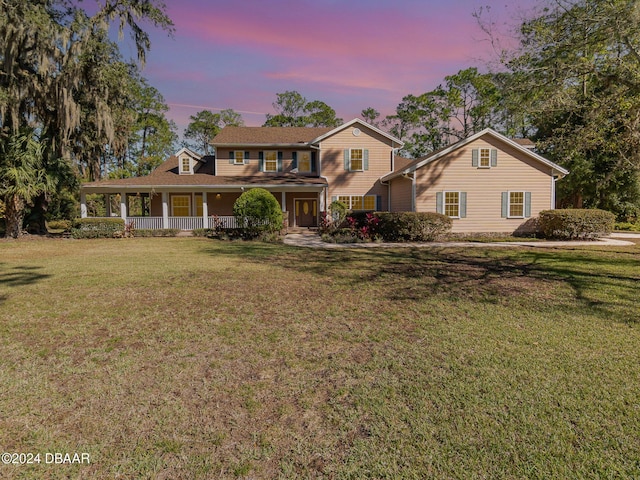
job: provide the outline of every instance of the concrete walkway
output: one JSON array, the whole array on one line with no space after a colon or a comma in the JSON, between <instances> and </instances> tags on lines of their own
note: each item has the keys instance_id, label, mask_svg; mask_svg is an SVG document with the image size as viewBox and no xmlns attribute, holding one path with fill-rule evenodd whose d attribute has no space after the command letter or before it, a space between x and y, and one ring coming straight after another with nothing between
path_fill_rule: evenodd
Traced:
<instances>
[{"instance_id":1,"label":"concrete walkway","mask_svg":"<svg viewBox=\"0 0 640 480\"><path fill-rule=\"evenodd\" d=\"M358 248L405 248L409 247L413 248L436 247L471 247L475 248L484 247L552 247L599 246L627 246L634 245L634 243L626 240L618 240L615 238L640 239L640 234L626 233L614 233L608 237L593 241L541 241L529 242L525 241L511 242L492 242L488 243L476 242L422 242L400 243L373 243L341 244L329 243L323 242L319 235L308 233L303 234L297 233L285 235L284 244L301 247L333 249Z\"/></svg>"}]
</instances>

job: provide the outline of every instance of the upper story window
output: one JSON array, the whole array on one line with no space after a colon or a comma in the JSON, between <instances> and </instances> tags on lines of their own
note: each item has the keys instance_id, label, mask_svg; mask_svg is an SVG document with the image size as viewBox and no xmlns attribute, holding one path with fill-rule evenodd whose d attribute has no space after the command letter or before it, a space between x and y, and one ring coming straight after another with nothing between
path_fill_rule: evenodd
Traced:
<instances>
[{"instance_id":1,"label":"upper story window","mask_svg":"<svg viewBox=\"0 0 640 480\"><path fill-rule=\"evenodd\" d=\"M193 168L192 159L188 156L185 155L179 158L179 174L184 175L193 174Z\"/></svg>"},{"instance_id":2,"label":"upper story window","mask_svg":"<svg viewBox=\"0 0 640 480\"><path fill-rule=\"evenodd\" d=\"M497 150L489 148L478 148L472 150L472 166L479 168L489 168L497 166Z\"/></svg>"},{"instance_id":3,"label":"upper story window","mask_svg":"<svg viewBox=\"0 0 640 480\"><path fill-rule=\"evenodd\" d=\"M264 172L278 172L278 155L277 151L264 151Z\"/></svg>"},{"instance_id":4,"label":"upper story window","mask_svg":"<svg viewBox=\"0 0 640 480\"><path fill-rule=\"evenodd\" d=\"M490 161L490 149L488 148L482 148L480 149L479 150L479 167L485 168L489 168L491 166Z\"/></svg>"},{"instance_id":5,"label":"upper story window","mask_svg":"<svg viewBox=\"0 0 640 480\"><path fill-rule=\"evenodd\" d=\"M244 165L245 153L244 151L234 151L234 164L237 165Z\"/></svg>"},{"instance_id":6,"label":"upper story window","mask_svg":"<svg viewBox=\"0 0 640 480\"><path fill-rule=\"evenodd\" d=\"M350 170L355 171L363 171L363 149L350 149Z\"/></svg>"},{"instance_id":7,"label":"upper story window","mask_svg":"<svg viewBox=\"0 0 640 480\"><path fill-rule=\"evenodd\" d=\"M300 173L308 173L312 171L311 152L305 151L297 152L297 168Z\"/></svg>"},{"instance_id":8,"label":"upper story window","mask_svg":"<svg viewBox=\"0 0 640 480\"><path fill-rule=\"evenodd\" d=\"M357 148L350 149L344 149L344 169L348 171L364 171L368 170L369 155L369 151L367 149Z\"/></svg>"}]
</instances>

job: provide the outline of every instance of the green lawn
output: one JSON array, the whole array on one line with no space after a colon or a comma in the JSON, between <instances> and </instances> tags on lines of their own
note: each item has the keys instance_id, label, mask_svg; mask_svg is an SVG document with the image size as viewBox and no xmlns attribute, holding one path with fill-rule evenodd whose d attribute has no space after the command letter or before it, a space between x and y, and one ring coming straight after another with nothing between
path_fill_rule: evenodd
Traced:
<instances>
[{"instance_id":1,"label":"green lawn","mask_svg":"<svg viewBox=\"0 0 640 480\"><path fill-rule=\"evenodd\" d=\"M82 241L62 240L0 241L0 452L41 453L41 465L0 465L0 478L354 478L475 479L638 478L640 467L640 247L530 248L308 250L257 243L226 243L194 238L133 239ZM90 453L90 465L46 465L44 454L49 452Z\"/></svg>"}]
</instances>

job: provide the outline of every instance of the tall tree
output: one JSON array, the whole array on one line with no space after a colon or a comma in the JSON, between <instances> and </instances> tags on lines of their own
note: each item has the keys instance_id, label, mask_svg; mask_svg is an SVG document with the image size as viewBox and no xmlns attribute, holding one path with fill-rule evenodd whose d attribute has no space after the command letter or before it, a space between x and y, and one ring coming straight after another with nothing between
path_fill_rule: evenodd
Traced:
<instances>
[{"instance_id":1,"label":"tall tree","mask_svg":"<svg viewBox=\"0 0 640 480\"><path fill-rule=\"evenodd\" d=\"M380 112L376 110L376 109L372 107L367 108L362 110L361 117L368 123L374 126L378 127L380 122L377 120L380 116Z\"/></svg>"},{"instance_id":2,"label":"tall tree","mask_svg":"<svg viewBox=\"0 0 640 480\"><path fill-rule=\"evenodd\" d=\"M445 84L421 95L406 95L398 106L395 114L388 116L383 123L392 133L405 141L404 154L411 156L421 156L456 141L463 139L488 127L503 131L505 122L501 110L501 93L496 84L495 76L491 74L480 74L476 68L472 67L445 78Z\"/></svg>"},{"instance_id":3,"label":"tall tree","mask_svg":"<svg viewBox=\"0 0 640 480\"><path fill-rule=\"evenodd\" d=\"M244 122L240 113L236 112L232 109L225 109L217 113L207 110L197 112L195 116L190 116L191 121L183 133L186 139L192 140L191 144L186 143L197 152L201 152L207 155L210 153L210 142L219 132L222 127L227 126L243 126Z\"/></svg>"},{"instance_id":4,"label":"tall tree","mask_svg":"<svg viewBox=\"0 0 640 480\"><path fill-rule=\"evenodd\" d=\"M9 143L27 127L36 126L41 132L38 141L44 150L45 163L30 163L46 171L49 166L57 164L55 158L71 158L74 142L79 140L78 130L82 128L82 107L89 105L95 109L94 122L96 132L105 134L112 141L116 116L103 88L95 88L96 69L101 69L100 60L89 61L87 53L101 44L113 22L118 23L121 35L126 27L132 34L140 63L144 63L146 50L150 47L149 37L139 24L143 21L171 31L172 24L164 12L164 4L153 0L105 0L91 18L77 3L64 0L1 0L0 5L0 139L4 152L11 151ZM0 157L0 168L5 168L9 161L8 157Z\"/></svg>"},{"instance_id":5,"label":"tall tree","mask_svg":"<svg viewBox=\"0 0 640 480\"><path fill-rule=\"evenodd\" d=\"M621 217L635 217L640 211L640 198L637 179L640 168L640 25L640 3L632 0L549 0L543 13L522 23L520 29L520 46L507 57L511 80L507 85L508 90L528 113L537 132L538 147L547 155L573 172L559 184L559 200L566 205L611 209Z\"/></svg>"},{"instance_id":6,"label":"tall tree","mask_svg":"<svg viewBox=\"0 0 640 480\"><path fill-rule=\"evenodd\" d=\"M264 126L299 127L311 126L318 127L334 127L344 123L342 119L336 117L335 110L322 101L315 100L310 102L297 91L288 91L276 94L277 100L272 104L276 113L275 115L267 114Z\"/></svg>"}]
</instances>

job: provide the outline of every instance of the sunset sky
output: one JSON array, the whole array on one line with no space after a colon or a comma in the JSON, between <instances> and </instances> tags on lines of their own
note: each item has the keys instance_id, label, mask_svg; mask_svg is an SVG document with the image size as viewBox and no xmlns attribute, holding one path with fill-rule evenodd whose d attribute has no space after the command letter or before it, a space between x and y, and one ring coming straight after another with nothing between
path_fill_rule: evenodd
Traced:
<instances>
[{"instance_id":1,"label":"sunset sky","mask_svg":"<svg viewBox=\"0 0 640 480\"><path fill-rule=\"evenodd\" d=\"M175 121L181 135L191 116L203 108L215 111L229 107L241 112L247 126L264 124L266 113L272 113L276 94L295 89L309 100L321 100L331 106L346 121L359 116L362 109L372 106L384 115L392 113L405 94L419 94L434 88L448 76L470 66L484 67L485 61L492 58L492 49L472 13L489 5L491 17L503 33L536 4L534 0L236 0L167 0L168 13L175 25L175 35L171 39L162 31L152 31L152 47L143 73L163 95L170 108L169 117Z\"/></svg>"}]
</instances>

